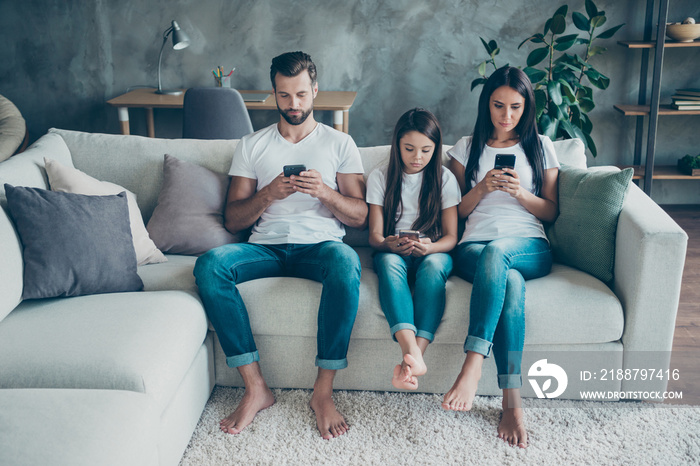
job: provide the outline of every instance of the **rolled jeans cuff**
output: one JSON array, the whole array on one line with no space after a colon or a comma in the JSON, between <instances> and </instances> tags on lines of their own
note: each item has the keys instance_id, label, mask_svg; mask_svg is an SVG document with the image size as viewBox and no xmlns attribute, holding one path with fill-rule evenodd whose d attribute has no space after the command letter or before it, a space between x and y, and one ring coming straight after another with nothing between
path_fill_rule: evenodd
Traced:
<instances>
[{"instance_id":1,"label":"rolled jeans cuff","mask_svg":"<svg viewBox=\"0 0 700 466\"><path fill-rule=\"evenodd\" d=\"M466 339L464 346L464 352L470 351L482 354L485 358L489 358L491 353L492 343L480 338L470 335Z\"/></svg>"},{"instance_id":2,"label":"rolled jeans cuff","mask_svg":"<svg viewBox=\"0 0 700 466\"><path fill-rule=\"evenodd\" d=\"M416 337L420 337L426 339L427 339L431 344L434 339L434 334L426 331L424 330L418 330L416 333Z\"/></svg>"},{"instance_id":3,"label":"rolled jeans cuff","mask_svg":"<svg viewBox=\"0 0 700 466\"><path fill-rule=\"evenodd\" d=\"M394 341L398 341L397 340L395 336L395 333L400 330L407 329L411 330L415 333L417 333L417 329L413 324L407 323L398 323L391 327L390 331L392 337Z\"/></svg>"},{"instance_id":4,"label":"rolled jeans cuff","mask_svg":"<svg viewBox=\"0 0 700 466\"><path fill-rule=\"evenodd\" d=\"M522 387L522 378L521 374L498 374L498 385L500 389L516 389Z\"/></svg>"},{"instance_id":5,"label":"rolled jeans cuff","mask_svg":"<svg viewBox=\"0 0 700 466\"><path fill-rule=\"evenodd\" d=\"M321 369L336 370L343 369L348 366L347 358L345 358L338 360L321 359L316 356L315 365Z\"/></svg>"},{"instance_id":6,"label":"rolled jeans cuff","mask_svg":"<svg viewBox=\"0 0 700 466\"><path fill-rule=\"evenodd\" d=\"M226 362L229 367L233 368L253 363L259 361L259 354L257 350L256 351L239 355L229 356L226 357Z\"/></svg>"}]
</instances>

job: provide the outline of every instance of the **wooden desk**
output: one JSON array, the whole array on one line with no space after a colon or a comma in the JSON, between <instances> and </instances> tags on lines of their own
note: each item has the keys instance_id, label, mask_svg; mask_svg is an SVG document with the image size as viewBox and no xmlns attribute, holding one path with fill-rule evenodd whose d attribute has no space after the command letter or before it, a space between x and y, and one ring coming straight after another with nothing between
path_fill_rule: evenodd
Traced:
<instances>
[{"instance_id":1,"label":"wooden desk","mask_svg":"<svg viewBox=\"0 0 700 466\"><path fill-rule=\"evenodd\" d=\"M144 108L146 112L148 136L155 137L153 108L183 108L184 93L176 96L155 94L155 88L139 88L131 91L107 101L109 105L117 107L122 134L130 135L130 129L128 108ZM314 103L314 110L334 111L333 122L334 127L348 134L349 110L354 102L357 92L337 91L319 91ZM263 102L244 102L249 110L278 110L272 91L246 90L239 90L240 94L251 93L262 93L269 92L270 96Z\"/></svg>"}]
</instances>

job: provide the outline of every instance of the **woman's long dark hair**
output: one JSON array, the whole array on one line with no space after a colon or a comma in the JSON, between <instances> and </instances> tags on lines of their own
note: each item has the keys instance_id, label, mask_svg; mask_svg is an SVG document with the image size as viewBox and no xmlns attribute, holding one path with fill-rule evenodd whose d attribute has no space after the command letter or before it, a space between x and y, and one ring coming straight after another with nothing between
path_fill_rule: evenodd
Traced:
<instances>
[{"instance_id":1,"label":"woman's long dark hair","mask_svg":"<svg viewBox=\"0 0 700 466\"><path fill-rule=\"evenodd\" d=\"M465 172L466 190L471 189L471 181L475 182L479 167L479 159L488 140L492 138L494 130L490 112L490 97L495 90L502 86L508 86L517 91L524 99L525 103L523 113L515 130L519 137L521 144L533 173L534 194L539 195L542 185L544 173L544 151L538 135L536 120L536 107L533 89L528 76L518 68L505 66L495 71L488 79L483 88L479 99L478 114L471 142L471 148Z\"/></svg>"},{"instance_id":2,"label":"woman's long dark hair","mask_svg":"<svg viewBox=\"0 0 700 466\"><path fill-rule=\"evenodd\" d=\"M419 214L412 228L431 238L431 241L437 241L441 235L441 209L442 173L442 138L441 131L437 118L429 111L419 108L415 108L404 113L399 119L394 130L387 173L386 188L383 210L384 220L384 236L394 235L397 221L401 218L403 208L401 200L402 182L404 167L400 150L400 140L406 134L413 131L419 132L427 137L436 145L430 161L423 170L423 177L419 199Z\"/></svg>"}]
</instances>

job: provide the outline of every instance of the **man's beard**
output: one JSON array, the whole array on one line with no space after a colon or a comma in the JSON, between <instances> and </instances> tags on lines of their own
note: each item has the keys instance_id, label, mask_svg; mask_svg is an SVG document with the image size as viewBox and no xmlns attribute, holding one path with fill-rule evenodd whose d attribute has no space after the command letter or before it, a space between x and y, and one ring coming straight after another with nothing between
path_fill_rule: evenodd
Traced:
<instances>
[{"instance_id":1,"label":"man's beard","mask_svg":"<svg viewBox=\"0 0 700 466\"><path fill-rule=\"evenodd\" d=\"M305 122L305 121L309 116L313 110L313 106L307 110L302 110L301 115L292 116L288 114L289 110L284 111L277 106L279 112L282 117L291 125L300 125Z\"/></svg>"}]
</instances>

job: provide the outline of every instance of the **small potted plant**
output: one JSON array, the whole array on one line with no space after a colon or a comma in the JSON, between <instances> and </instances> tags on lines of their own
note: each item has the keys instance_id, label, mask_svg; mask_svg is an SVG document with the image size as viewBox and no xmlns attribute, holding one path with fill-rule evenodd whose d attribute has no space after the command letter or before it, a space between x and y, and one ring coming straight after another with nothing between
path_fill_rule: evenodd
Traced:
<instances>
[{"instance_id":1,"label":"small potted plant","mask_svg":"<svg viewBox=\"0 0 700 466\"><path fill-rule=\"evenodd\" d=\"M694 176L700 176L700 154L696 155L697 156L686 155L682 158L678 160L678 167L681 172L687 175Z\"/></svg>"}]
</instances>

